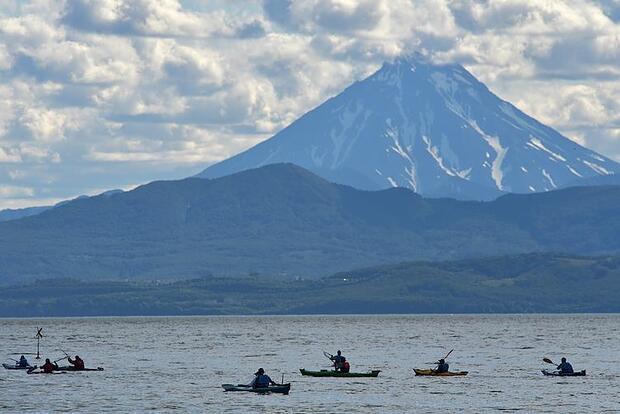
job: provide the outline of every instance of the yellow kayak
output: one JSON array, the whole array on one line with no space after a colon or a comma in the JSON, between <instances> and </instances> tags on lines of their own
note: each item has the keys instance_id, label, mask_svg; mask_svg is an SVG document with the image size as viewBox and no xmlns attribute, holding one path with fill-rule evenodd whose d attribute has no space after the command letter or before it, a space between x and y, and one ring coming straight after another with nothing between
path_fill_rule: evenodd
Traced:
<instances>
[{"instance_id":1,"label":"yellow kayak","mask_svg":"<svg viewBox=\"0 0 620 414\"><path fill-rule=\"evenodd\" d=\"M455 376L464 376L468 374L468 371L451 372L447 372L439 373L433 370L429 369L414 369L415 374L419 376L440 376L444 377Z\"/></svg>"}]
</instances>

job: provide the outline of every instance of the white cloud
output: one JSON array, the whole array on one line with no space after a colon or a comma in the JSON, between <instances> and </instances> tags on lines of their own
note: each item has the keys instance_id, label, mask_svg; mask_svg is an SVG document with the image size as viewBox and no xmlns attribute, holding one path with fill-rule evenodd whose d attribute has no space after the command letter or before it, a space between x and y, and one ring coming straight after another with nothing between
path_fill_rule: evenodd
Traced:
<instances>
[{"instance_id":1,"label":"white cloud","mask_svg":"<svg viewBox=\"0 0 620 414\"><path fill-rule=\"evenodd\" d=\"M5 198L13 198L30 197L34 195L35 193L33 188L16 186L0 185L0 197Z\"/></svg>"},{"instance_id":2,"label":"white cloud","mask_svg":"<svg viewBox=\"0 0 620 414\"><path fill-rule=\"evenodd\" d=\"M0 163L18 163L22 162L22 158L21 158L20 154L10 149L7 149L0 147Z\"/></svg>"},{"instance_id":3,"label":"white cloud","mask_svg":"<svg viewBox=\"0 0 620 414\"><path fill-rule=\"evenodd\" d=\"M183 11L178 1L172 0L161 0L157 1L141 0L128 1L118 0L73 0L67 4L63 17L63 21L66 25L80 30L125 35L166 36L196 36L207 33L207 27L203 26L204 21L197 15Z\"/></svg>"},{"instance_id":4,"label":"white cloud","mask_svg":"<svg viewBox=\"0 0 620 414\"><path fill-rule=\"evenodd\" d=\"M35 140L46 141L55 141L65 139L65 129L71 126L67 115L63 113L42 108L29 108L24 111L19 120L22 126L29 130Z\"/></svg>"},{"instance_id":5,"label":"white cloud","mask_svg":"<svg viewBox=\"0 0 620 414\"><path fill-rule=\"evenodd\" d=\"M169 0L30 0L0 2L0 184L33 190L20 195L22 201L67 198L101 188L114 188L159 178L178 178L200 171L206 164L232 155L264 139L359 78L369 75L385 60L416 50L426 51L440 61L459 61L502 97L582 143L620 160L620 3L615 1L552 0L543 2L536 0L470 1L452 0L230 0L209 2ZM0 194L0 208L18 200Z\"/></svg>"}]
</instances>

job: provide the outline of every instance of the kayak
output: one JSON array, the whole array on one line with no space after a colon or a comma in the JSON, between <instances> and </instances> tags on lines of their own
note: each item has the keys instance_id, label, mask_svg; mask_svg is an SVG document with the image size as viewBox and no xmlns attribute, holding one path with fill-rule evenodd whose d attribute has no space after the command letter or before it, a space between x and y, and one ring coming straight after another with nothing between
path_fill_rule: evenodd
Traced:
<instances>
[{"instance_id":1,"label":"kayak","mask_svg":"<svg viewBox=\"0 0 620 414\"><path fill-rule=\"evenodd\" d=\"M336 371L331 370L309 371L302 368L300 370L301 374L305 376L322 377L377 377L381 370L374 370L370 372L362 373L353 373L351 372L347 373Z\"/></svg>"},{"instance_id":2,"label":"kayak","mask_svg":"<svg viewBox=\"0 0 620 414\"><path fill-rule=\"evenodd\" d=\"M61 366L56 369L56 370L61 371L76 371L80 372L87 371L103 371L104 369L103 367L91 368L86 368L79 370L77 369L73 366Z\"/></svg>"},{"instance_id":3,"label":"kayak","mask_svg":"<svg viewBox=\"0 0 620 414\"><path fill-rule=\"evenodd\" d=\"M17 366L13 364L9 364L3 363L2 365L5 369L12 370L26 370L32 368L32 366L20 367L22 366Z\"/></svg>"},{"instance_id":4,"label":"kayak","mask_svg":"<svg viewBox=\"0 0 620 414\"><path fill-rule=\"evenodd\" d=\"M230 392L236 391L249 392L265 394L266 393L275 393L288 394L291 386L289 382L288 384L277 385L275 386L272 385L267 387L255 388L251 386L241 384L237 385L231 384L222 384L222 388L227 392L232 391Z\"/></svg>"},{"instance_id":5,"label":"kayak","mask_svg":"<svg viewBox=\"0 0 620 414\"><path fill-rule=\"evenodd\" d=\"M464 376L468 374L468 371L450 372L446 372L440 373L433 371L435 370L427 369L414 369L416 375L419 376L439 376L443 377L458 376Z\"/></svg>"},{"instance_id":6,"label":"kayak","mask_svg":"<svg viewBox=\"0 0 620 414\"><path fill-rule=\"evenodd\" d=\"M542 371L543 375L548 376L570 377L577 376L586 376L586 370L570 373L563 373L556 371L548 371L543 369Z\"/></svg>"},{"instance_id":7,"label":"kayak","mask_svg":"<svg viewBox=\"0 0 620 414\"><path fill-rule=\"evenodd\" d=\"M57 374L64 374L67 372L63 371L54 371L47 373L40 369L29 369L27 372L27 374L44 374L48 375Z\"/></svg>"}]
</instances>

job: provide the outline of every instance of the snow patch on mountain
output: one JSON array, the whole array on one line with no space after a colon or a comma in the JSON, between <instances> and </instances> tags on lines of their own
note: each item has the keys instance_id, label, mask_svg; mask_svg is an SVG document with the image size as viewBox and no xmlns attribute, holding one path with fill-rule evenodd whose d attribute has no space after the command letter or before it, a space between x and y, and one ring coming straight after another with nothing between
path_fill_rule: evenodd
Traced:
<instances>
[{"instance_id":1,"label":"snow patch on mountain","mask_svg":"<svg viewBox=\"0 0 620 414\"><path fill-rule=\"evenodd\" d=\"M454 172L445 166L443 160L439 154L439 152L436 147L434 147L427 136L423 134L422 139L425 144L426 144L426 148L428 152L435 160L441 169L449 175L452 176L457 176Z\"/></svg>"},{"instance_id":2,"label":"snow patch on mountain","mask_svg":"<svg viewBox=\"0 0 620 414\"><path fill-rule=\"evenodd\" d=\"M601 166L595 163L591 162L587 160L583 160L583 163L587 165L589 167L594 171L601 175L608 175L613 174L613 173Z\"/></svg>"},{"instance_id":3,"label":"snow patch on mountain","mask_svg":"<svg viewBox=\"0 0 620 414\"><path fill-rule=\"evenodd\" d=\"M502 183L503 179L502 163L509 149L502 147L500 140L497 136L491 136L482 131L475 121L470 119L465 119L468 123L489 145L495 152L496 156L492 162L491 167L492 172L491 173L496 186L500 190L504 190L504 187Z\"/></svg>"},{"instance_id":4,"label":"snow patch on mountain","mask_svg":"<svg viewBox=\"0 0 620 414\"><path fill-rule=\"evenodd\" d=\"M569 165L567 164L566 166L572 174L576 175L578 177L582 178L583 176L575 170Z\"/></svg>"},{"instance_id":5,"label":"snow patch on mountain","mask_svg":"<svg viewBox=\"0 0 620 414\"><path fill-rule=\"evenodd\" d=\"M557 186L554 181L550 174L544 169L542 169L542 173L554 190Z\"/></svg>"},{"instance_id":6,"label":"snow patch on mountain","mask_svg":"<svg viewBox=\"0 0 620 414\"><path fill-rule=\"evenodd\" d=\"M551 155L552 158L558 160L565 162L567 161L567 159L560 155L552 151L543 145L543 143L538 139L534 137L531 137L529 142L525 144L535 149L541 150L546 152Z\"/></svg>"}]
</instances>

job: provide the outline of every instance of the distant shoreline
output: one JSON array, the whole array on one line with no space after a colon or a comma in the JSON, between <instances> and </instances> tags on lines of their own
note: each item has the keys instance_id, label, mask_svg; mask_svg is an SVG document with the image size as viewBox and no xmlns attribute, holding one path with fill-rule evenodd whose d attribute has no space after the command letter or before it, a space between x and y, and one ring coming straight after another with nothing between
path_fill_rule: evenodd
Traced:
<instances>
[{"instance_id":1,"label":"distant shoreline","mask_svg":"<svg viewBox=\"0 0 620 414\"><path fill-rule=\"evenodd\" d=\"M236 277L209 276L197 279L166 282L140 281L54 279L40 280L17 286L4 286L0 301L0 317L141 316L263 315L432 314L595 314L620 313L620 303L616 294L620 291L620 256L589 257L548 253L528 254L482 258L443 262L409 262L354 270L319 279L292 279L254 274Z\"/></svg>"},{"instance_id":2,"label":"distant shoreline","mask_svg":"<svg viewBox=\"0 0 620 414\"><path fill-rule=\"evenodd\" d=\"M569 312L563 313L559 312L535 313L353 313L329 314L325 313L307 314L186 314L172 314L166 315L162 314L142 315L60 315L38 316L8 316L0 315L0 321L21 320L25 321L29 320L38 321L42 320L69 319L158 319L176 318L180 319L203 318L216 318L249 319L272 318L301 318L305 317L312 318L319 318L323 317L328 318L339 317L343 318L386 317L392 317L396 318L407 317L508 317L551 317L555 316L559 317L574 316L578 317L591 316L620 316L620 312L616 311L614 312L593 312L573 313Z\"/></svg>"}]
</instances>

